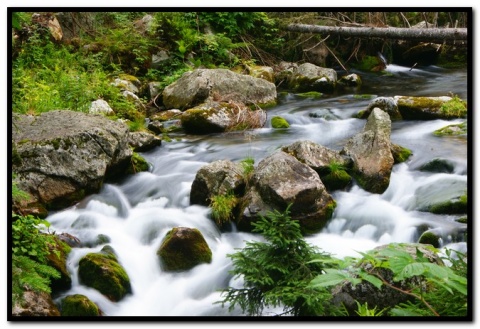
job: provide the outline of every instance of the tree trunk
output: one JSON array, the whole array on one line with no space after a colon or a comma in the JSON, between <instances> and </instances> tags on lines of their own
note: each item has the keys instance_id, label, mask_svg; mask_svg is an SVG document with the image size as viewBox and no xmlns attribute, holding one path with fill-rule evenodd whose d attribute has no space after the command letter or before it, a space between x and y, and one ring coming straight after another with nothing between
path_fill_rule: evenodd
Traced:
<instances>
[{"instance_id":1,"label":"tree trunk","mask_svg":"<svg viewBox=\"0 0 480 329\"><path fill-rule=\"evenodd\" d=\"M380 38L389 39L415 40L418 41L440 43L452 43L456 41L467 41L468 37L467 32L467 28L400 28L387 27L385 28L367 27L343 27L327 26L298 24L291 24L286 27L286 30L293 32L308 33L319 33L325 35L336 35L348 37Z\"/></svg>"}]
</instances>

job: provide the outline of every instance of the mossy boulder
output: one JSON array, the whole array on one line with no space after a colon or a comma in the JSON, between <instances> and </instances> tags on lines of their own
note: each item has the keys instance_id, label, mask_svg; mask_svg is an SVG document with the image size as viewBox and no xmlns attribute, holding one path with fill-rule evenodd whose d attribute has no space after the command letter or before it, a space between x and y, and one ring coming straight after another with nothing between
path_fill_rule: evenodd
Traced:
<instances>
[{"instance_id":1,"label":"mossy boulder","mask_svg":"<svg viewBox=\"0 0 480 329\"><path fill-rule=\"evenodd\" d=\"M287 120L282 117L278 116L275 116L271 118L271 124L272 128L277 129L289 128L290 126L290 125Z\"/></svg>"},{"instance_id":2,"label":"mossy boulder","mask_svg":"<svg viewBox=\"0 0 480 329\"><path fill-rule=\"evenodd\" d=\"M89 287L96 289L110 300L116 302L122 299L128 294L132 292L129 276L110 249L105 249L104 251L97 253L90 253L81 258L79 264L79 277L81 283Z\"/></svg>"},{"instance_id":3,"label":"mossy boulder","mask_svg":"<svg viewBox=\"0 0 480 329\"><path fill-rule=\"evenodd\" d=\"M186 132L194 134L204 134L225 132L258 128L263 127L266 121L266 112L261 109L252 110L243 103L225 102L218 102L210 101L185 111L181 117L181 123Z\"/></svg>"},{"instance_id":4,"label":"mossy boulder","mask_svg":"<svg viewBox=\"0 0 480 329\"><path fill-rule=\"evenodd\" d=\"M411 207L412 209L440 214L465 214L468 212L467 193L467 178L463 176L455 176L447 174L437 174L415 190L414 195L414 202Z\"/></svg>"},{"instance_id":5,"label":"mossy boulder","mask_svg":"<svg viewBox=\"0 0 480 329\"><path fill-rule=\"evenodd\" d=\"M455 168L454 164L450 161L446 159L436 158L424 164L418 169L421 171L429 172L442 173L453 173Z\"/></svg>"},{"instance_id":6,"label":"mossy boulder","mask_svg":"<svg viewBox=\"0 0 480 329\"><path fill-rule=\"evenodd\" d=\"M432 247L439 248L440 246L440 240L439 242L440 237L434 233L429 231L425 232L420 236L418 243L424 244L428 244L434 246Z\"/></svg>"},{"instance_id":7,"label":"mossy boulder","mask_svg":"<svg viewBox=\"0 0 480 329\"><path fill-rule=\"evenodd\" d=\"M327 68L323 68L310 63L305 63L298 66L291 77L289 78L288 85L290 89L296 92L306 92L310 91L327 92L331 92L335 89L337 82L337 74L335 70Z\"/></svg>"},{"instance_id":8,"label":"mossy boulder","mask_svg":"<svg viewBox=\"0 0 480 329\"><path fill-rule=\"evenodd\" d=\"M88 317L101 316L102 313L96 304L87 297L83 295L79 294L71 295L64 298L61 302L60 308L61 316L90 316Z\"/></svg>"},{"instance_id":9,"label":"mossy boulder","mask_svg":"<svg viewBox=\"0 0 480 329\"><path fill-rule=\"evenodd\" d=\"M467 115L467 106L466 102L457 97L442 96L436 97L422 97L400 96L395 96L394 98L397 103L398 109L404 119L409 120L421 120L444 119L446 120L460 118L465 118Z\"/></svg>"},{"instance_id":10,"label":"mossy boulder","mask_svg":"<svg viewBox=\"0 0 480 329\"><path fill-rule=\"evenodd\" d=\"M212 259L212 252L206 241L200 231L194 228L178 227L173 227L166 235L160 247L157 252L163 270L168 272L187 271L198 265L206 263L211 263Z\"/></svg>"}]
</instances>

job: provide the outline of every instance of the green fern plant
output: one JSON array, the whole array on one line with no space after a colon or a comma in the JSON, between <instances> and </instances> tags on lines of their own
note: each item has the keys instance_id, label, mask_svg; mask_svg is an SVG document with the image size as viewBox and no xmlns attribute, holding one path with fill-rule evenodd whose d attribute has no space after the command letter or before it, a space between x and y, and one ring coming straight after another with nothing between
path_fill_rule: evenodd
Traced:
<instances>
[{"instance_id":1,"label":"green fern plant","mask_svg":"<svg viewBox=\"0 0 480 329\"><path fill-rule=\"evenodd\" d=\"M316 248L308 244L302 236L300 224L290 217L289 207L282 213L276 210L268 213L266 217L261 217L258 221L253 223L253 232L259 233L265 238L266 242L247 242L245 247L233 254L227 255L232 259L233 267L231 273L234 277L243 278L244 283L242 288L229 288L223 291L222 295L223 299L219 303L223 306L228 305L230 311L239 306L245 314L257 316L261 315L265 307L283 307L283 314L296 316L307 315L323 315L335 313L335 310L330 310L331 303L327 303L331 296L329 291L325 290L321 291L313 289L308 286L309 282L326 268L335 264L330 255L319 252ZM317 262L311 262L314 258Z\"/></svg>"}]
</instances>

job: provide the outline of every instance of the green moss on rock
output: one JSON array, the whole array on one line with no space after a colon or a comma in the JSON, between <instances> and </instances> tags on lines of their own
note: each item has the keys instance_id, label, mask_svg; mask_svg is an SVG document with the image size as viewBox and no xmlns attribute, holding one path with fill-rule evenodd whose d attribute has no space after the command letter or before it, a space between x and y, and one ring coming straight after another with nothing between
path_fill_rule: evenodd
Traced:
<instances>
[{"instance_id":1,"label":"green moss on rock","mask_svg":"<svg viewBox=\"0 0 480 329\"><path fill-rule=\"evenodd\" d=\"M321 177L321 179L327 189L332 191L346 188L351 182L352 181L352 177L344 170L338 170Z\"/></svg>"},{"instance_id":2,"label":"green moss on rock","mask_svg":"<svg viewBox=\"0 0 480 329\"><path fill-rule=\"evenodd\" d=\"M283 117L278 116L274 116L273 118L272 116L271 123L272 127L276 129L289 128L290 125L289 124Z\"/></svg>"},{"instance_id":3,"label":"green moss on rock","mask_svg":"<svg viewBox=\"0 0 480 329\"><path fill-rule=\"evenodd\" d=\"M468 209L467 208L467 195L463 195L458 199L448 201L440 203L435 204L430 206L429 211L436 214L460 214L467 213Z\"/></svg>"},{"instance_id":4,"label":"green moss on rock","mask_svg":"<svg viewBox=\"0 0 480 329\"><path fill-rule=\"evenodd\" d=\"M125 270L118 262L115 256L108 253L89 253L80 260L79 265L79 277L81 282L86 285L97 290L112 301L118 301L125 297L128 294L132 292L129 277Z\"/></svg>"},{"instance_id":5,"label":"green moss on rock","mask_svg":"<svg viewBox=\"0 0 480 329\"><path fill-rule=\"evenodd\" d=\"M297 96L303 98L307 98L318 99L322 98L323 94L323 93L316 91L311 91L307 92L294 94Z\"/></svg>"},{"instance_id":6,"label":"green moss on rock","mask_svg":"<svg viewBox=\"0 0 480 329\"><path fill-rule=\"evenodd\" d=\"M467 135L467 121L464 122L459 124L449 125L445 127L438 129L434 131L434 135L439 136L450 136Z\"/></svg>"},{"instance_id":7,"label":"green moss on rock","mask_svg":"<svg viewBox=\"0 0 480 329\"><path fill-rule=\"evenodd\" d=\"M423 165L418 169L421 171L429 172L442 173L453 173L454 171L454 164L449 161L445 159L436 158Z\"/></svg>"},{"instance_id":8,"label":"green moss on rock","mask_svg":"<svg viewBox=\"0 0 480 329\"><path fill-rule=\"evenodd\" d=\"M391 149L395 165L396 164L404 162L412 155L412 151L410 149L400 146L401 145L392 144Z\"/></svg>"},{"instance_id":9,"label":"green moss on rock","mask_svg":"<svg viewBox=\"0 0 480 329\"><path fill-rule=\"evenodd\" d=\"M87 297L83 295L79 294L71 295L64 298L61 303L61 316L100 316L101 312L97 305L93 302Z\"/></svg>"},{"instance_id":10,"label":"green moss on rock","mask_svg":"<svg viewBox=\"0 0 480 329\"><path fill-rule=\"evenodd\" d=\"M145 158L144 158L139 154L135 152L133 152L131 160L131 165L127 170L127 174L132 174L149 170L149 165Z\"/></svg>"},{"instance_id":11,"label":"green moss on rock","mask_svg":"<svg viewBox=\"0 0 480 329\"><path fill-rule=\"evenodd\" d=\"M439 248L440 246L439 236L438 236L432 232L424 232L420 237L418 243L431 245L436 248Z\"/></svg>"},{"instance_id":12,"label":"green moss on rock","mask_svg":"<svg viewBox=\"0 0 480 329\"><path fill-rule=\"evenodd\" d=\"M181 227L175 227L167 233L157 253L161 262L163 270L171 272L188 270L200 264L206 263L210 263L212 259L212 252L200 231L198 229Z\"/></svg>"}]
</instances>

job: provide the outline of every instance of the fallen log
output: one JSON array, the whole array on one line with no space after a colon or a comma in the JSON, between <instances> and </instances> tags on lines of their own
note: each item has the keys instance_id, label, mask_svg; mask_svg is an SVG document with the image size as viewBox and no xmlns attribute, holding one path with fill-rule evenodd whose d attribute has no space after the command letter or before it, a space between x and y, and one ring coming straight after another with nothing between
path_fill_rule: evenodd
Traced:
<instances>
[{"instance_id":1,"label":"fallen log","mask_svg":"<svg viewBox=\"0 0 480 329\"><path fill-rule=\"evenodd\" d=\"M335 35L347 37L379 38L388 39L414 40L418 41L438 43L445 43L449 44L458 41L467 41L468 37L467 28L405 28L383 27L347 27L327 26L300 24L290 24L285 29L291 32L308 33L318 33L324 35Z\"/></svg>"}]
</instances>

